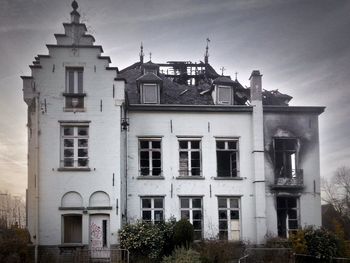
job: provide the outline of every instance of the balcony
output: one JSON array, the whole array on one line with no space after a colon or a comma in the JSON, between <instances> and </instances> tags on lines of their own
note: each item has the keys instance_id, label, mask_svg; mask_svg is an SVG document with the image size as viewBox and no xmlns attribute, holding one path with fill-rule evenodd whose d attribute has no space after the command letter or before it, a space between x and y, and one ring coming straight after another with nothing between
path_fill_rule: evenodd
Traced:
<instances>
[{"instance_id":1,"label":"balcony","mask_svg":"<svg viewBox=\"0 0 350 263\"><path fill-rule=\"evenodd\" d=\"M270 187L275 190L280 189L285 189L283 190L292 189L298 190L303 188L304 187L303 178L303 170L301 169L294 169L288 174L282 174L285 176L280 175L276 175L274 183Z\"/></svg>"}]
</instances>

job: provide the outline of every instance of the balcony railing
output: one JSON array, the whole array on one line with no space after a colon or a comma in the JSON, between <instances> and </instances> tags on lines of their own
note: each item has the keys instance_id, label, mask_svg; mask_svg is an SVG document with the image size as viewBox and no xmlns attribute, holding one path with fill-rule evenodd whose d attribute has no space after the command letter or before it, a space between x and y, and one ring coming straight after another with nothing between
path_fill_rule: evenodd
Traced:
<instances>
[{"instance_id":1,"label":"balcony railing","mask_svg":"<svg viewBox=\"0 0 350 263\"><path fill-rule=\"evenodd\" d=\"M284 176L276 175L275 180L272 186L272 188L276 189L277 188L294 188L292 189L299 188L303 188L304 184L303 179L303 170L301 169L294 169L290 175L291 176Z\"/></svg>"}]
</instances>

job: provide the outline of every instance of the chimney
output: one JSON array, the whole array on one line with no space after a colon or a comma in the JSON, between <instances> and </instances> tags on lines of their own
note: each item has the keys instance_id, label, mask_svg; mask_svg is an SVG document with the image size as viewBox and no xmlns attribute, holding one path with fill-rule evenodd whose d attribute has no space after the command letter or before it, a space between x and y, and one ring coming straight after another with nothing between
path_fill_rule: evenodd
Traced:
<instances>
[{"instance_id":1,"label":"chimney","mask_svg":"<svg viewBox=\"0 0 350 263\"><path fill-rule=\"evenodd\" d=\"M249 79L250 81L251 97L251 101L262 101L262 75L261 75L259 70L253 70Z\"/></svg>"}]
</instances>

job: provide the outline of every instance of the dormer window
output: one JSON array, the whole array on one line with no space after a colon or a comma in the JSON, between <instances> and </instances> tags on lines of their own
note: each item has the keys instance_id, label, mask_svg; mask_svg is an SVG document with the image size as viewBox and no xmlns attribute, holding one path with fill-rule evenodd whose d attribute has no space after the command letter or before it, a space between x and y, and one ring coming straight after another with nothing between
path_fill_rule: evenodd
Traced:
<instances>
[{"instance_id":1,"label":"dormer window","mask_svg":"<svg viewBox=\"0 0 350 263\"><path fill-rule=\"evenodd\" d=\"M83 91L83 71L84 71L83 67L69 67L67 68L66 69L66 91L63 95L65 96L65 110L69 110L68 111L72 110L83 109L84 107L84 96L86 95Z\"/></svg>"},{"instance_id":2,"label":"dormer window","mask_svg":"<svg viewBox=\"0 0 350 263\"><path fill-rule=\"evenodd\" d=\"M233 88L229 86L217 86L217 104L233 105Z\"/></svg>"},{"instance_id":3,"label":"dormer window","mask_svg":"<svg viewBox=\"0 0 350 263\"><path fill-rule=\"evenodd\" d=\"M140 88L141 94L141 103L148 104L158 104L159 102L159 85L155 83L143 83Z\"/></svg>"}]
</instances>

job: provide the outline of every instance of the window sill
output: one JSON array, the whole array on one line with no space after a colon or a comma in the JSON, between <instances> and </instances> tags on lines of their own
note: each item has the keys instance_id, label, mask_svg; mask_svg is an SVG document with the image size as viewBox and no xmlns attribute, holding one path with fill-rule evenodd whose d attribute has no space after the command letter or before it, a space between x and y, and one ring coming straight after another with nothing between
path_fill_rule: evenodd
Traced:
<instances>
[{"instance_id":1,"label":"window sill","mask_svg":"<svg viewBox=\"0 0 350 263\"><path fill-rule=\"evenodd\" d=\"M241 177L214 177L214 180L242 180L245 178Z\"/></svg>"},{"instance_id":2,"label":"window sill","mask_svg":"<svg viewBox=\"0 0 350 263\"><path fill-rule=\"evenodd\" d=\"M202 176L179 176L175 178L178 180L202 180L206 179Z\"/></svg>"},{"instance_id":3,"label":"window sill","mask_svg":"<svg viewBox=\"0 0 350 263\"><path fill-rule=\"evenodd\" d=\"M78 168L70 167L72 168L60 167L62 168L58 168L57 171L61 171L63 172L68 171L72 172L85 171L91 171L91 169L89 168Z\"/></svg>"},{"instance_id":4,"label":"window sill","mask_svg":"<svg viewBox=\"0 0 350 263\"><path fill-rule=\"evenodd\" d=\"M61 249L68 248L84 247L85 246L81 243L61 243L63 244L57 246Z\"/></svg>"},{"instance_id":5,"label":"window sill","mask_svg":"<svg viewBox=\"0 0 350 263\"><path fill-rule=\"evenodd\" d=\"M87 210L112 210L112 206L95 206L93 207L87 207Z\"/></svg>"},{"instance_id":6,"label":"window sill","mask_svg":"<svg viewBox=\"0 0 350 263\"><path fill-rule=\"evenodd\" d=\"M84 210L84 207L61 207L57 208L60 210Z\"/></svg>"},{"instance_id":7,"label":"window sill","mask_svg":"<svg viewBox=\"0 0 350 263\"><path fill-rule=\"evenodd\" d=\"M163 180L165 179L164 176L139 176L135 179L140 180Z\"/></svg>"},{"instance_id":8,"label":"window sill","mask_svg":"<svg viewBox=\"0 0 350 263\"><path fill-rule=\"evenodd\" d=\"M85 112L86 110L86 108L63 108L64 112Z\"/></svg>"},{"instance_id":9,"label":"window sill","mask_svg":"<svg viewBox=\"0 0 350 263\"><path fill-rule=\"evenodd\" d=\"M86 93L63 93L62 95L66 97L85 97L86 95Z\"/></svg>"}]
</instances>

